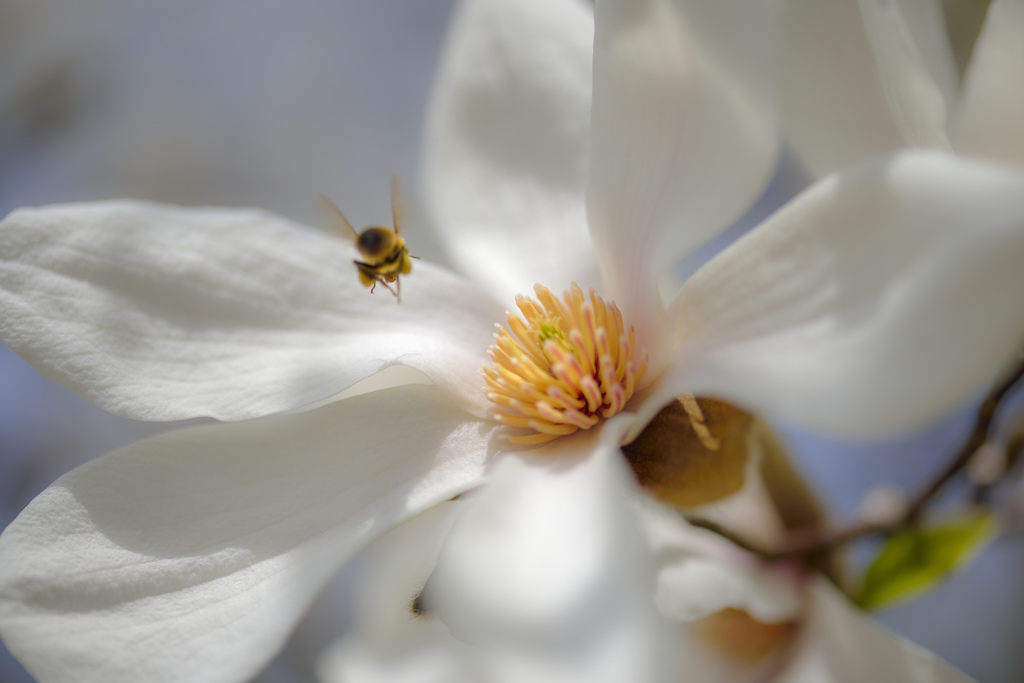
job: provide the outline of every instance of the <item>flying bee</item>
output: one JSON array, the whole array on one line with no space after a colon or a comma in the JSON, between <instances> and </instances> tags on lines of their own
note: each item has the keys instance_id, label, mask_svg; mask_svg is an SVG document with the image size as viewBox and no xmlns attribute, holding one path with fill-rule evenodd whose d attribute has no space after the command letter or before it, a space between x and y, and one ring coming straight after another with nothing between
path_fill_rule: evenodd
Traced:
<instances>
[{"instance_id":1,"label":"flying bee","mask_svg":"<svg viewBox=\"0 0 1024 683\"><path fill-rule=\"evenodd\" d=\"M383 226L368 226L361 233L355 230L338 207L324 196L320 195L321 202L335 220L332 230L353 238L355 246L365 260L353 260L363 286L370 287L373 294L377 283L381 284L393 294L400 303L401 289L400 276L410 274L412 267L411 259L418 258L410 255L405 245L405 240L399 235L404 223L404 207L401 201L398 176L393 174L391 184L391 200L394 229ZM388 284L395 283L395 290Z\"/></svg>"}]
</instances>

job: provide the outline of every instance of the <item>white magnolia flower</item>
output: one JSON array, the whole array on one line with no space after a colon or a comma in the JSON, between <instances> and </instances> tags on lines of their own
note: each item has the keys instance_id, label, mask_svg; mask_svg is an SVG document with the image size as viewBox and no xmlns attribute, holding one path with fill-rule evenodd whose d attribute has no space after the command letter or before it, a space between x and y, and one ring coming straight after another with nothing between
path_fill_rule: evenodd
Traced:
<instances>
[{"instance_id":1,"label":"white magnolia flower","mask_svg":"<svg viewBox=\"0 0 1024 683\"><path fill-rule=\"evenodd\" d=\"M598 2L594 15L575 0L476 0L461 5L441 71L424 160L427 200L454 259L474 281L418 261L400 303L362 290L350 265L352 249L283 219L255 211L174 208L134 201L17 210L0 224L0 326L4 342L50 377L115 413L149 421L205 416L237 422L176 431L128 446L66 475L36 499L0 537L0 633L12 651L43 681L244 681L270 659L323 586L359 549L403 522L485 482L447 535L433 580L448 626L488 644L518 643L482 663L507 673L513 665L554 677L590 671L612 680L656 680L676 663L664 600L654 605L654 561L631 501L637 496L617 449L682 392L720 395L763 415L782 415L810 427L856 434L915 427L980 390L1024 335L1020 299L1024 181L992 165L917 152L848 170L813 187L706 265L664 306L655 276L735 219L762 189L775 161L775 138L765 92L764 18L745 2ZM648 365L636 397L617 416L616 377L601 389L605 421L522 456L503 443L478 374L504 303L537 280L565 289L572 280L595 285L635 330L634 371L646 350ZM394 364L416 368L433 382L355 395L295 414ZM830 628L881 638L826 594L809 603ZM913 650L890 643L886 663L956 676ZM840 664L847 681L863 662L825 647L807 667ZM741 578L734 603L754 610L765 593ZM551 637L538 644L517 638L535 626ZM565 646L554 659L533 655L551 641ZM629 352L614 370L629 378ZM562 429L545 416L537 431Z\"/></svg>"}]
</instances>

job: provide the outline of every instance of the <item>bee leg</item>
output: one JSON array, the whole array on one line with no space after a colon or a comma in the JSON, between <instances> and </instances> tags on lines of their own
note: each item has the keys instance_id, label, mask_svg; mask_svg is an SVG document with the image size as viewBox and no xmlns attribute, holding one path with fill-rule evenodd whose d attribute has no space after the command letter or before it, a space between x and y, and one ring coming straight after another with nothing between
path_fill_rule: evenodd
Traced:
<instances>
[{"instance_id":1,"label":"bee leg","mask_svg":"<svg viewBox=\"0 0 1024 683\"><path fill-rule=\"evenodd\" d=\"M376 284L379 282L376 280L374 280L370 290L370 293L373 294L375 290Z\"/></svg>"},{"instance_id":2,"label":"bee leg","mask_svg":"<svg viewBox=\"0 0 1024 683\"><path fill-rule=\"evenodd\" d=\"M379 280L380 284L386 288L390 292L400 300L400 294L390 287L387 282L383 280Z\"/></svg>"}]
</instances>

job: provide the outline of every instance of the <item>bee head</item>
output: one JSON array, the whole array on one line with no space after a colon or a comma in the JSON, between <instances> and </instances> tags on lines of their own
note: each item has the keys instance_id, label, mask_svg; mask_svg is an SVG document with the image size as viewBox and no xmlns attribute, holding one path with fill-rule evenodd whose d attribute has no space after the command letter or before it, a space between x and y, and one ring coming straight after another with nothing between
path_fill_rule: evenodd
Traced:
<instances>
[{"instance_id":1,"label":"bee head","mask_svg":"<svg viewBox=\"0 0 1024 683\"><path fill-rule=\"evenodd\" d=\"M393 230L380 226L370 226L360 233L356 241L356 246L360 253L368 259L377 259L385 257L393 250L397 236Z\"/></svg>"}]
</instances>

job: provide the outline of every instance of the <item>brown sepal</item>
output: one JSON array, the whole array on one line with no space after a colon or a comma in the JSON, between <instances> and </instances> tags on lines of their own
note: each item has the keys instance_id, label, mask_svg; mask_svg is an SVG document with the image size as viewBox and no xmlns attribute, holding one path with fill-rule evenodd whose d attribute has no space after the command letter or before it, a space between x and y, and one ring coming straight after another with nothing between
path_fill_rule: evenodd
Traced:
<instances>
[{"instance_id":1,"label":"brown sepal","mask_svg":"<svg viewBox=\"0 0 1024 683\"><path fill-rule=\"evenodd\" d=\"M642 486L652 495L663 502L673 506L688 507L708 504L732 494L742 488L749 454L747 436L754 419L751 415L727 403L712 399L687 396L672 402L662 410L633 442L623 447L623 451L631 464Z\"/></svg>"}]
</instances>

